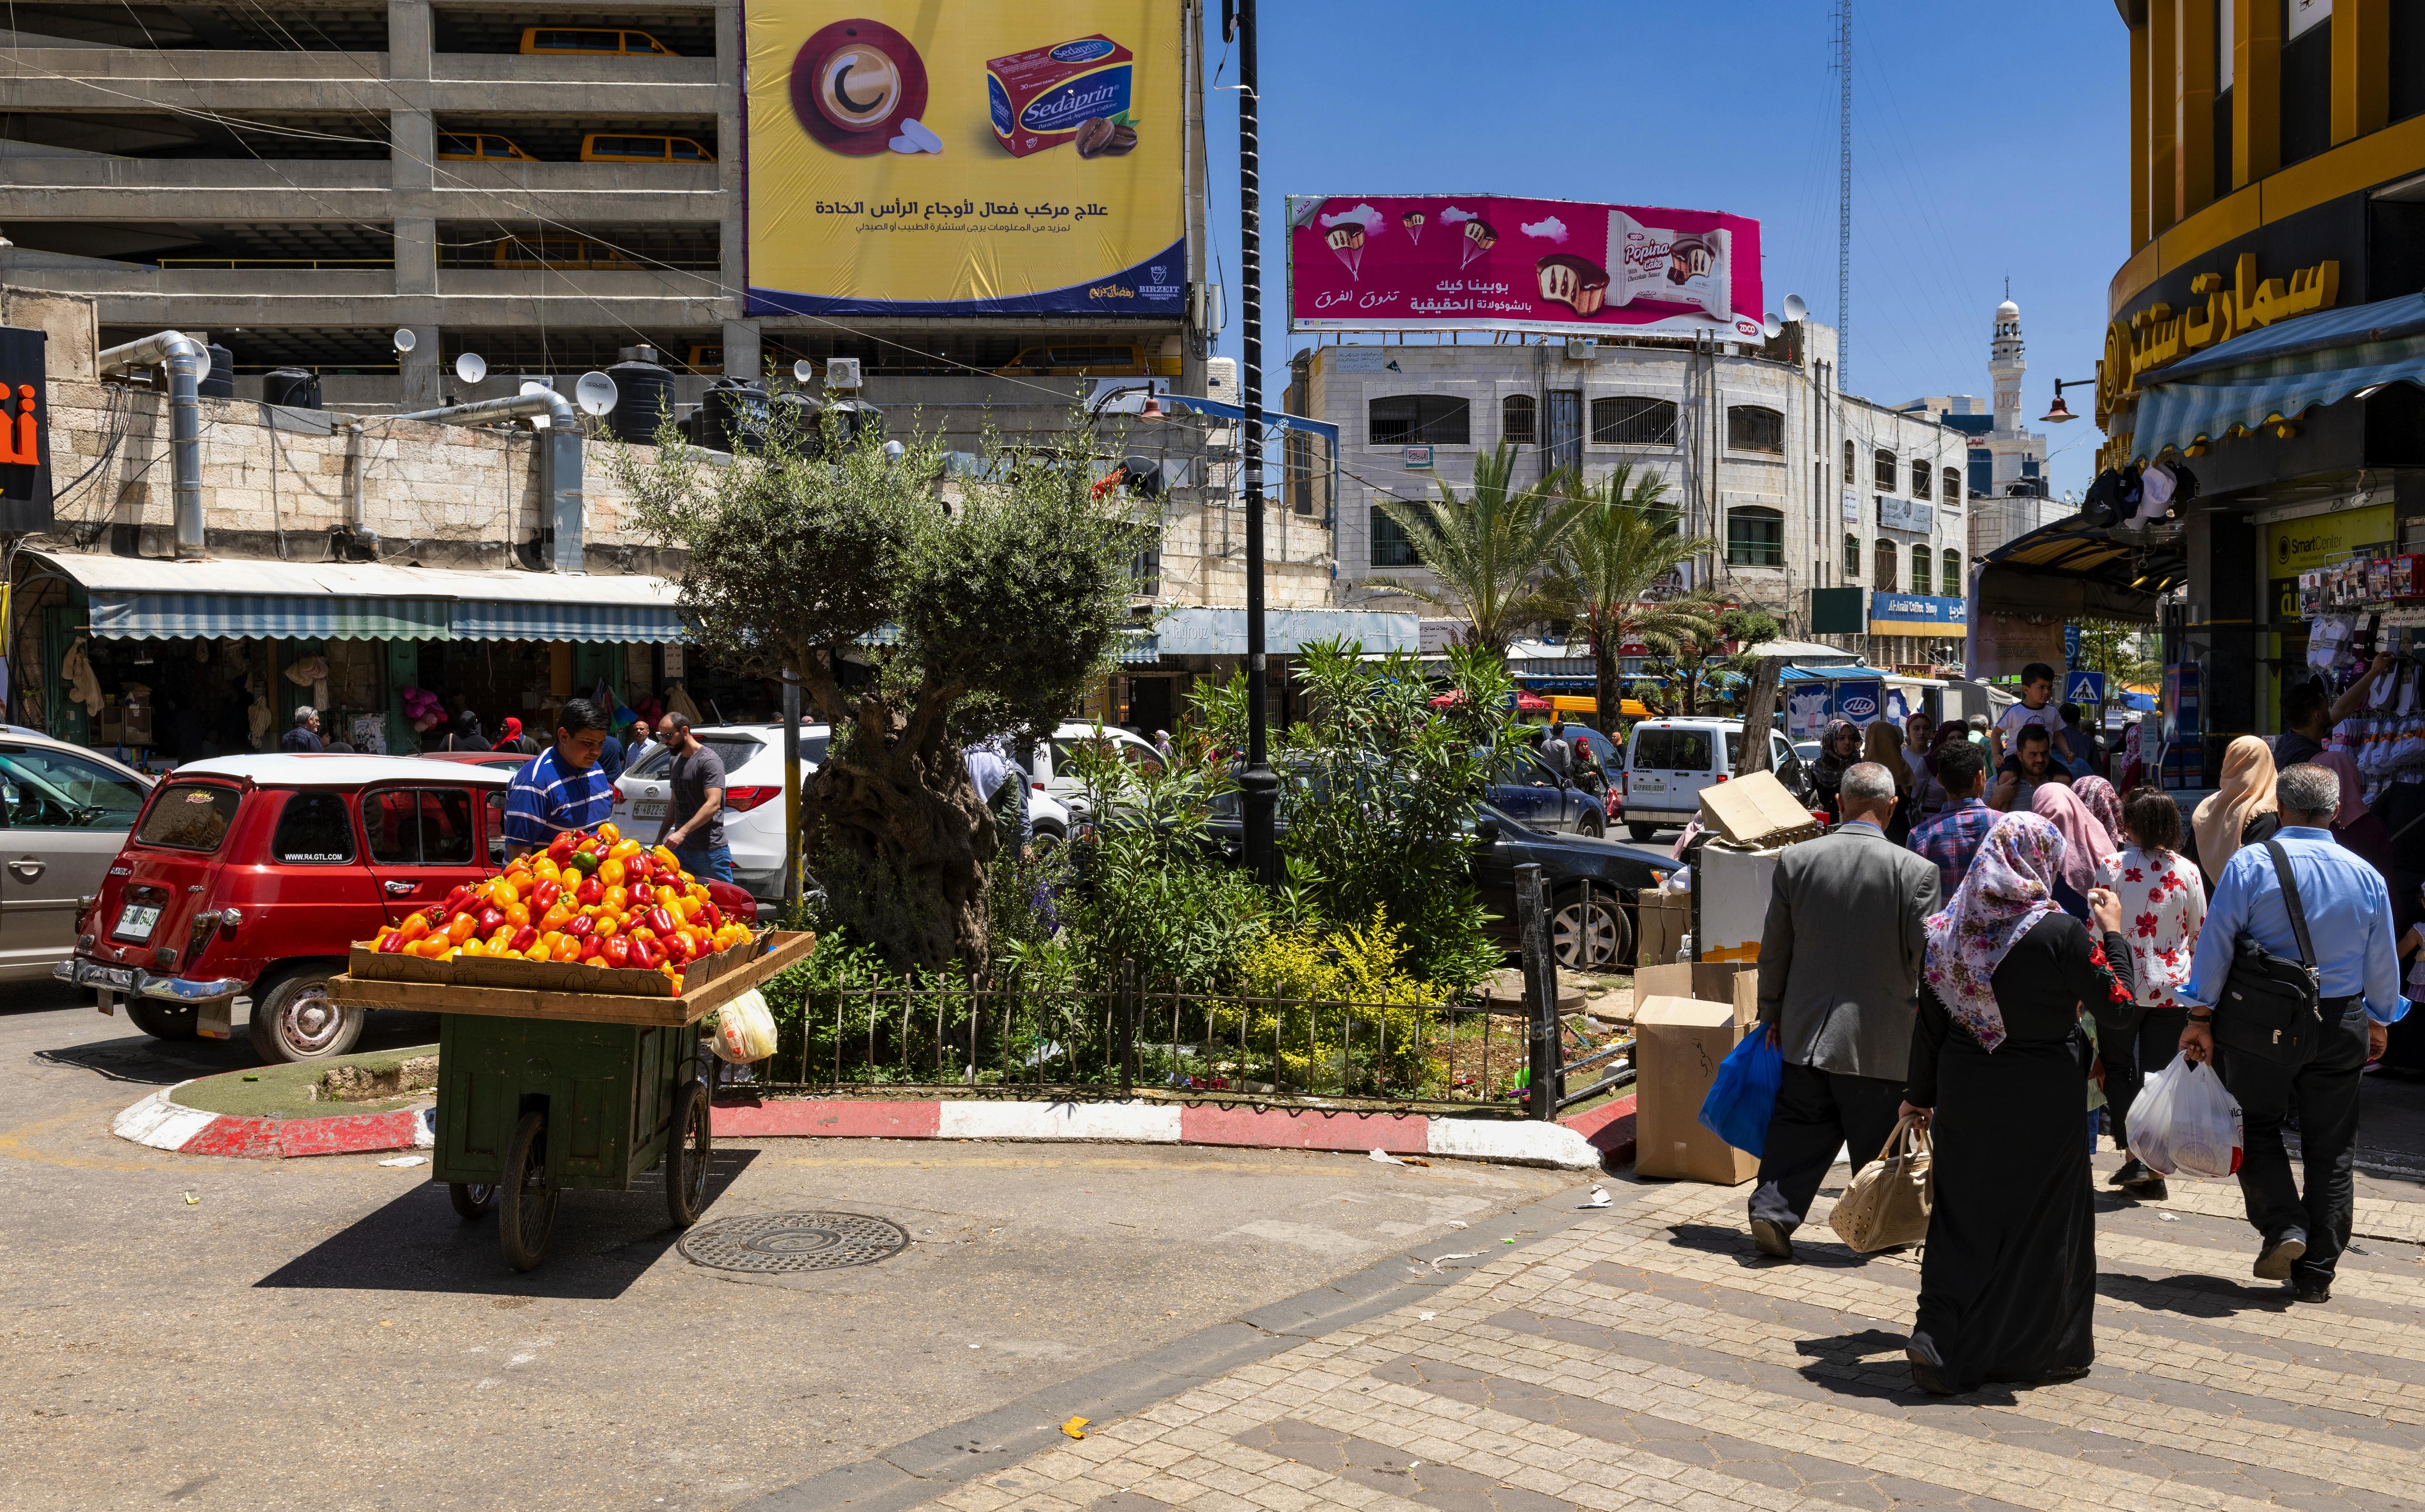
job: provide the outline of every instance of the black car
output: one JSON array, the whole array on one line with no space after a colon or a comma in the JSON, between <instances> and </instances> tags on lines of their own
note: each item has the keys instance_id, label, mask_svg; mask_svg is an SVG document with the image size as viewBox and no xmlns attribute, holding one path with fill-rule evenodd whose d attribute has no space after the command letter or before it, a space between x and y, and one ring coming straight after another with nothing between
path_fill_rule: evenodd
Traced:
<instances>
[{"instance_id":1,"label":"black car","mask_svg":"<svg viewBox=\"0 0 2425 1512\"><path fill-rule=\"evenodd\" d=\"M1539 863L1551 909L1554 949L1561 968L1611 968L1631 960L1638 939L1632 907L1637 892L1653 889L1679 864L1660 850L1576 834L1552 832L1523 822L1490 804L1477 806L1472 874L1479 898L1492 917L1492 934L1517 949L1515 885L1518 866ZM1232 862L1243 861L1243 822L1235 792L1214 797L1206 828Z\"/></svg>"}]
</instances>

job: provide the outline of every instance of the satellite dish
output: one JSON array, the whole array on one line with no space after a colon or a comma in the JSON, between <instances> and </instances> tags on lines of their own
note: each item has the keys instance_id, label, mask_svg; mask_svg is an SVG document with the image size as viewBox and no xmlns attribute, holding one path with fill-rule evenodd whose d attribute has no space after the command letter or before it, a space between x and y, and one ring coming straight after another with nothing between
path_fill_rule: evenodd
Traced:
<instances>
[{"instance_id":1,"label":"satellite dish","mask_svg":"<svg viewBox=\"0 0 2425 1512\"><path fill-rule=\"evenodd\" d=\"M1764 315L1762 322L1763 332L1772 340L1782 334L1783 323L1775 313L1770 313Z\"/></svg>"},{"instance_id":2,"label":"satellite dish","mask_svg":"<svg viewBox=\"0 0 2425 1512\"><path fill-rule=\"evenodd\" d=\"M577 381L575 394L577 404L584 412L594 415L603 415L615 407L618 395L617 385L607 374L597 370L583 374Z\"/></svg>"},{"instance_id":3,"label":"satellite dish","mask_svg":"<svg viewBox=\"0 0 2425 1512\"><path fill-rule=\"evenodd\" d=\"M905 449L904 444L895 439L885 442L883 448L884 454L889 459L897 459L904 455Z\"/></svg>"},{"instance_id":4,"label":"satellite dish","mask_svg":"<svg viewBox=\"0 0 2425 1512\"><path fill-rule=\"evenodd\" d=\"M393 333L393 344L395 350L401 354L408 354L413 351L417 345L417 338L413 330L409 328L398 328Z\"/></svg>"},{"instance_id":5,"label":"satellite dish","mask_svg":"<svg viewBox=\"0 0 2425 1512\"><path fill-rule=\"evenodd\" d=\"M485 378L488 369L484 359L475 352L467 351L459 355L454 367L459 380L468 385L477 385Z\"/></svg>"},{"instance_id":6,"label":"satellite dish","mask_svg":"<svg viewBox=\"0 0 2425 1512\"><path fill-rule=\"evenodd\" d=\"M811 360L802 359L793 363L792 372L795 381L804 385L811 381L814 375L814 367Z\"/></svg>"},{"instance_id":7,"label":"satellite dish","mask_svg":"<svg viewBox=\"0 0 2425 1512\"><path fill-rule=\"evenodd\" d=\"M1801 321L1807 318L1808 312L1807 301L1798 294L1789 294L1784 300L1783 310L1785 318L1789 321Z\"/></svg>"}]
</instances>

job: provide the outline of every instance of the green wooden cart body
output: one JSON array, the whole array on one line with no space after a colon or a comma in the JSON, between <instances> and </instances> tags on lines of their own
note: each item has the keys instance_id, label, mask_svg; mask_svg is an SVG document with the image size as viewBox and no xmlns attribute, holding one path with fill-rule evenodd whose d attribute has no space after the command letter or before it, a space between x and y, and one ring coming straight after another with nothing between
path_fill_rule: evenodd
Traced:
<instances>
[{"instance_id":1,"label":"green wooden cart body","mask_svg":"<svg viewBox=\"0 0 2425 1512\"><path fill-rule=\"evenodd\" d=\"M698 1027L644 1025L450 1013L442 1017L434 1176L442 1182L492 1183L502 1181L508 1144L522 1115L537 1108L546 1114L546 1167L561 1187L622 1191L658 1164L669 1142L677 1090L697 1075Z\"/></svg>"}]
</instances>

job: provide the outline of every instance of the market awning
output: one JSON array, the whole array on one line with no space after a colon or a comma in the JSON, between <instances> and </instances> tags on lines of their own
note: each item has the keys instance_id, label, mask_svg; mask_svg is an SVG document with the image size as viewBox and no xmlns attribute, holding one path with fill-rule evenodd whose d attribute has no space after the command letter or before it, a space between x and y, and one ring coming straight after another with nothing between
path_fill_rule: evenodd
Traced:
<instances>
[{"instance_id":1,"label":"market awning","mask_svg":"<svg viewBox=\"0 0 2425 1512\"><path fill-rule=\"evenodd\" d=\"M676 587L662 578L635 575L588 575L422 569L382 564L306 563L221 558L200 562L38 551L24 556L75 582L88 593L90 634L103 638L473 639L639 643L681 641Z\"/></svg>"},{"instance_id":2,"label":"market awning","mask_svg":"<svg viewBox=\"0 0 2425 1512\"><path fill-rule=\"evenodd\" d=\"M2337 403L2364 390L2391 382L2425 383L2425 295L2411 295L2346 309L2322 312L2250 331L2149 375L2132 424L2132 451L2142 460L2278 421L2294 421L2310 408Z\"/></svg>"}]
</instances>

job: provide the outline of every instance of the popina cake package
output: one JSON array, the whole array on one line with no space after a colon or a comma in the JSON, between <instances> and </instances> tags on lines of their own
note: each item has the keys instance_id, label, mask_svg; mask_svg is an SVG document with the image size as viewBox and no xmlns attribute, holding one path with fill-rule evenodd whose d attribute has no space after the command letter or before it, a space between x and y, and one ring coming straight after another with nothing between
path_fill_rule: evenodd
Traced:
<instances>
[{"instance_id":1,"label":"popina cake package","mask_svg":"<svg viewBox=\"0 0 2425 1512\"><path fill-rule=\"evenodd\" d=\"M1610 281L1606 304L1618 308L1641 299L1699 307L1711 320L1732 320L1730 233L1722 229L1697 233L1645 226L1621 211L1611 211L1609 239Z\"/></svg>"}]
</instances>

